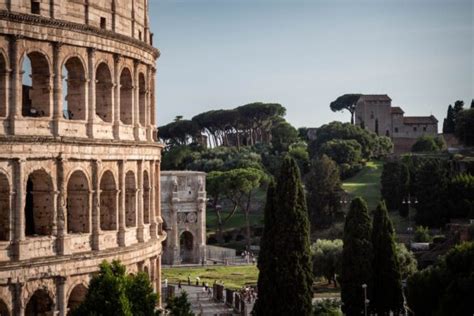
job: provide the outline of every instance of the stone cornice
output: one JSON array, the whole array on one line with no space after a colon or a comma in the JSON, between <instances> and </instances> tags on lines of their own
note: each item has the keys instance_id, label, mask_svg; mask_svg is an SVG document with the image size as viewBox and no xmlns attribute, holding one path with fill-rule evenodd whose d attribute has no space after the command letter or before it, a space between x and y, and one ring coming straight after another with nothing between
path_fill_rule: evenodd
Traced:
<instances>
[{"instance_id":1,"label":"stone cornice","mask_svg":"<svg viewBox=\"0 0 474 316\"><path fill-rule=\"evenodd\" d=\"M152 52L155 58L160 57L160 51L152 46L144 42L134 38L111 31L102 29L89 25L76 23L63 20L49 18L41 16L10 12L5 10L0 10L0 19L12 22L16 22L25 24L38 25L48 27L61 28L98 36L110 38L123 43L132 45Z\"/></svg>"}]
</instances>

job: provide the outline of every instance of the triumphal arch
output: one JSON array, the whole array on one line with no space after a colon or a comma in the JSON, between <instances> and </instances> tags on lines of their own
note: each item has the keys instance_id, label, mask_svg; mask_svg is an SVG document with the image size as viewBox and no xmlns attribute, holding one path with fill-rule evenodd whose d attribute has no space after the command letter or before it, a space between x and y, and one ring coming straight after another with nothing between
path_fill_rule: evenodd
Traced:
<instances>
[{"instance_id":1,"label":"triumphal arch","mask_svg":"<svg viewBox=\"0 0 474 316\"><path fill-rule=\"evenodd\" d=\"M148 0L0 0L0 315L65 315L84 298L89 280L102 260L120 259L131 272L146 271L159 291L163 233L160 209L160 172L161 146L156 142L155 101L155 64L160 52L153 47L153 37L149 29Z\"/></svg>"}]
</instances>

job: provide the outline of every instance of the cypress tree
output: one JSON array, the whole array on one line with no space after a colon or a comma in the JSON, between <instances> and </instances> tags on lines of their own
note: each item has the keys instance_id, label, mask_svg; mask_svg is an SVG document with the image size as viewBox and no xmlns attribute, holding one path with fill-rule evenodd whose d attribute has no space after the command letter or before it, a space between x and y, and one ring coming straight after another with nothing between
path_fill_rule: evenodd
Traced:
<instances>
[{"instance_id":1,"label":"cypress tree","mask_svg":"<svg viewBox=\"0 0 474 316\"><path fill-rule=\"evenodd\" d=\"M309 223L304 193L297 164L292 158L287 156L284 160L273 192L270 186L265 214L265 229L261 247L263 257L259 258L260 273L259 278L259 296L254 310L256 315L312 315L312 286L313 280L310 247L309 228Z\"/></svg>"},{"instance_id":2,"label":"cypress tree","mask_svg":"<svg viewBox=\"0 0 474 316\"><path fill-rule=\"evenodd\" d=\"M374 311L379 315L387 315L391 311L397 314L403 309L403 298L402 289L400 268L396 250L394 231L392 223L388 216L387 210L385 202L381 201L374 212L373 221L372 237L373 253L373 292L371 306Z\"/></svg>"},{"instance_id":3,"label":"cypress tree","mask_svg":"<svg viewBox=\"0 0 474 316\"><path fill-rule=\"evenodd\" d=\"M348 315L360 315L364 310L364 293L363 284L367 284L367 293L369 298L372 287L371 281L372 271L372 258L373 256L371 238L371 223L366 202L361 197L357 197L351 202L350 209L347 215L344 228L342 264L341 277L341 297L343 304L342 308L344 313Z\"/></svg>"}]
</instances>

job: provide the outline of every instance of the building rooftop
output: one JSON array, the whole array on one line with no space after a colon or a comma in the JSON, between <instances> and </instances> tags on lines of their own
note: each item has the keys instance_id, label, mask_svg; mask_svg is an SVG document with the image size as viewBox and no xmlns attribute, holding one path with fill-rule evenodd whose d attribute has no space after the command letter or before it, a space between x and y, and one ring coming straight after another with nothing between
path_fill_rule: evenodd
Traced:
<instances>
[{"instance_id":1,"label":"building rooftop","mask_svg":"<svg viewBox=\"0 0 474 316\"><path fill-rule=\"evenodd\" d=\"M401 107L391 107L391 114L404 114L404 112Z\"/></svg>"},{"instance_id":2,"label":"building rooftop","mask_svg":"<svg viewBox=\"0 0 474 316\"><path fill-rule=\"evenodd\" d=\"M364 101L392 101L392 99L386 94L370 94L366 95L361 95L361 98L360 96L359 101L361 100Z\"/></svg>"},{"instance_id":3,"label":"building rooftop","mask_svg":"<svg viewBox=\"0 0 474 316\"><path fill-rule=\"evenodd\" d=\"M430 116L418 116L404 117L403 123L406 124L437 124L438 122L438 120L432 115Z\"/></svg>"}]
</instances>

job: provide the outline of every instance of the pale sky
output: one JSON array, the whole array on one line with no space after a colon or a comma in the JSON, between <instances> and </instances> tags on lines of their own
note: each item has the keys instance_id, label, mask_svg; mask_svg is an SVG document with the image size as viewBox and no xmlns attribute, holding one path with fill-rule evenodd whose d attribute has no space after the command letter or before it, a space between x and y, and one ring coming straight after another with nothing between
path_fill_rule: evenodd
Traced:
<instances>
[{"instance_id":1,"label":"pale sky","mask_svg":"<svg viewBox=\"0 0 474 316\"><path fill-rule=\"evenodd\" d=\"M408 115L435 115L440 122L440 129L448 105L461 98L469 106L474 94L474 0L216 0L150 0L150 16L155 46L161 50L161 56L157 62L157 111L158 125L168 124L177 114L188 118L210 109L231 108L256 101L280 103L287 108L287 120L296 127L316 127L333 120L349 121L348 112L332 113L328 104L343 93L388 94L393 100L392 105L402 107Z\"/></svg>"}]
</instances>

